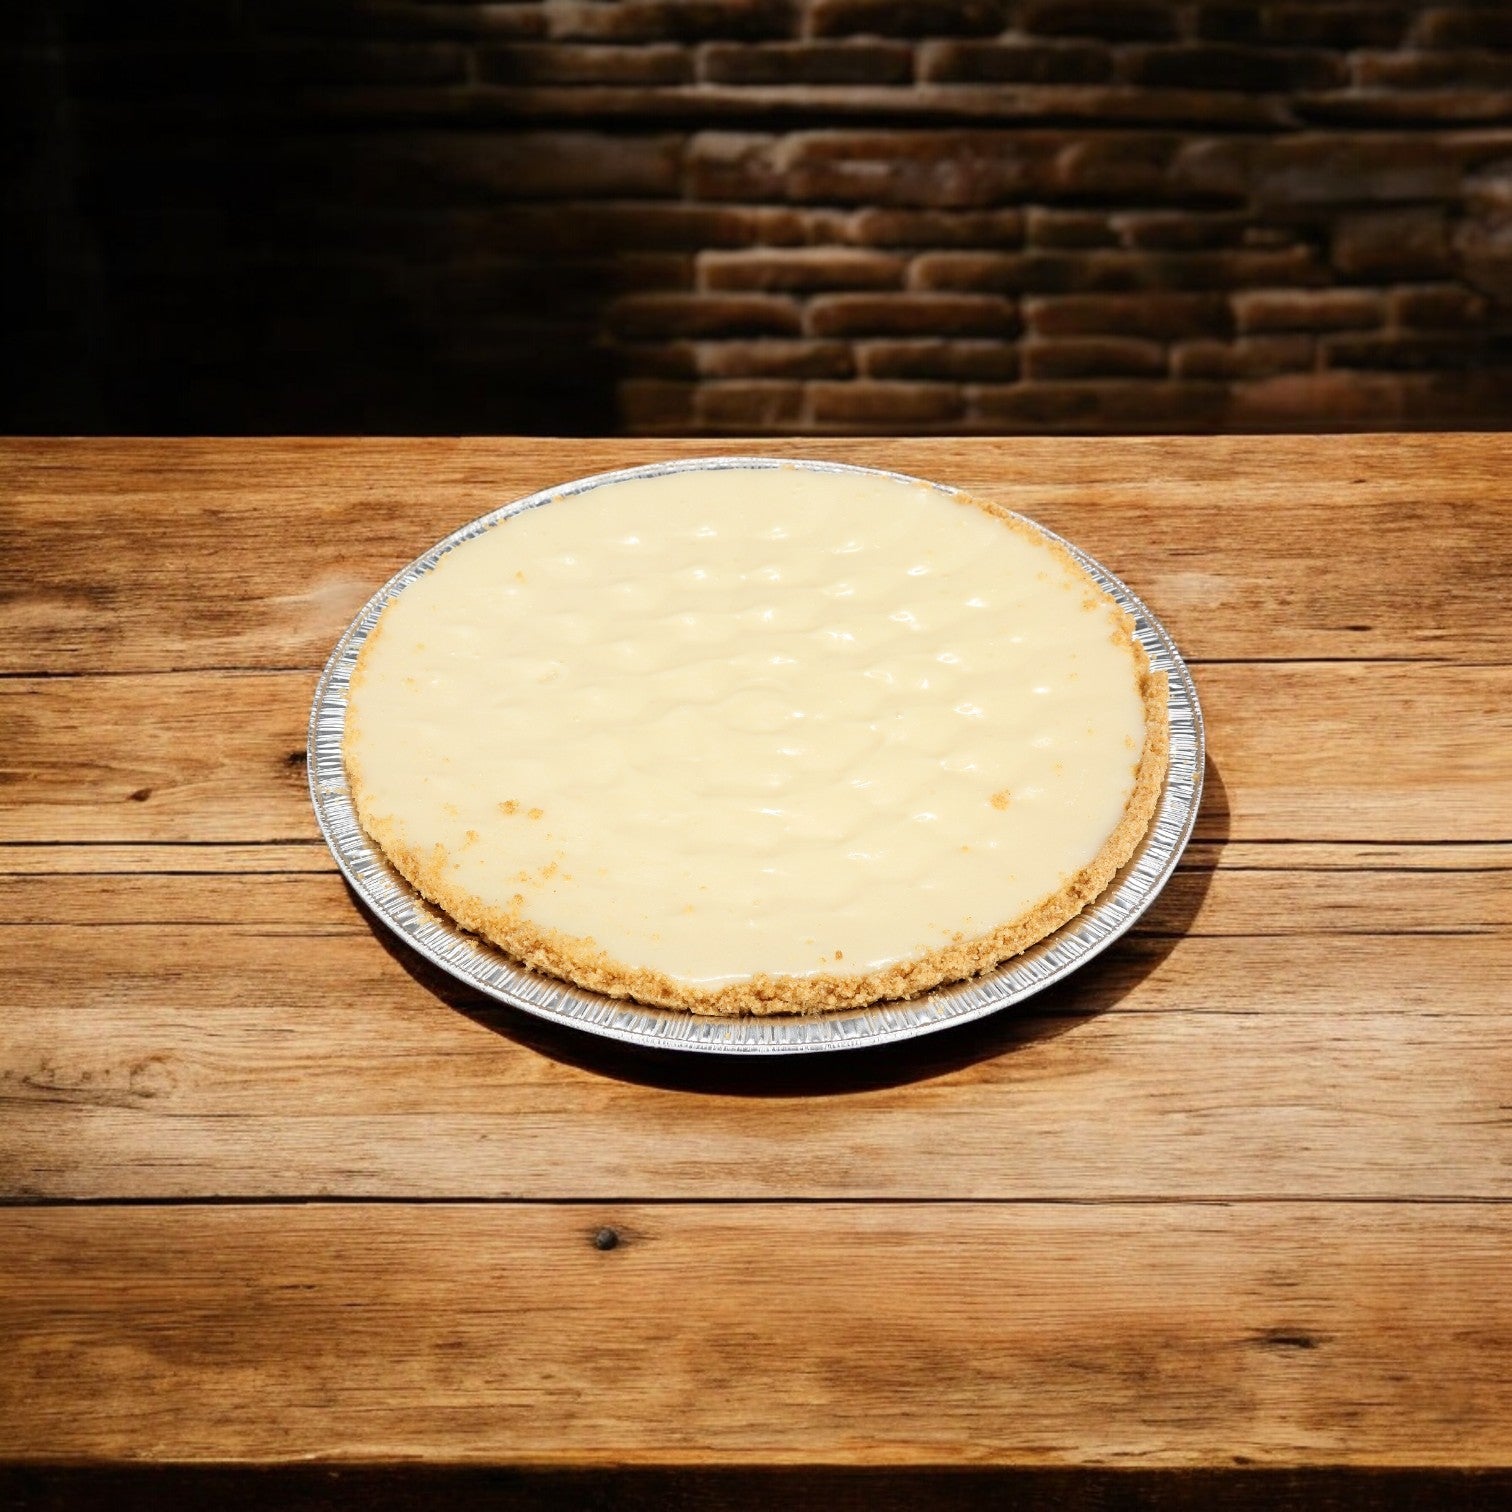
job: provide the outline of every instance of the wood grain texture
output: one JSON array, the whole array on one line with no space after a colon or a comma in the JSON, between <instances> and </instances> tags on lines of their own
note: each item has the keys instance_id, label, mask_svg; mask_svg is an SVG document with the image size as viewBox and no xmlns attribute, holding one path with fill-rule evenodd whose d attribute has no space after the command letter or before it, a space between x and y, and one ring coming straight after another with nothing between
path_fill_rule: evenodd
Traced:
<instances>
[{"instance_id":1,"label":"wood grain texture","mask_svg":"<svg viewBox=\"0 0 1512 1512\"><path fill-rule=\"evenodd\" d=\"M11 1364L0 1380L0 1454L199 1460L430 1458L501 1463L789 1462L1174 1466L1234 1462L1433 1466L1505 1464L1512 1453L1512 1296L1504 1285L1512 1212L1506 1205L992 1205L963 1204L773 1207L602 1205L53 1210L12 1213L0 1235L0 1304ZM594 1247L601 1226L617 1231L615 1249Z\"/></svg>"},{"instance_id":2,"label":"wood grain texture","mask_svg":"<svg viewBox=\"0 0 1512 1512\"><path fill-rule=\"evenodd\" d=\"M0 671L315 667L374 588L435 540L489 509L576 476L678 456L736 453L823 458L900 470L966 488L1025 512L1083 545L1148 599L1191 658L1448 657L1507 660L1507 607L1493 585L1512 574L1512 519L1483 511L1512 469L1512 439L1487 437L1016 439L757 442L404 440L10 443L0 468L9 532L6 550L27 574L31 590L0 607Z\"/></svg>"},{"instance_id":3,"label":"wood grain texture","mask_svg":"<svg viewBox=\"0 0 1512 1512\"><path fill-rule=\"evenodd\" d=\"M987 1473L1076 1478L1015 1483L1066 1507L1239 1505L1254 1491L1173 1476L1269 1465L1285 1476L1452 1469L1471 1478L1411 1482L1434 1505L1471 1505L1512 1461L1512 1018L1512 543L1512 437L723 442L215 440L0 443L0 1330L0 1501L84 1506L95 1469L318 1463L595 1477L660 1466ZM1143 593L1195 663L1212 757L1197 841L1138 931L1018 1013L867 1055L736 1065L603 1045L494 1004L418 961L362 913L317 837L304 774L305 727L318 666L362 600L443 532L513 496L616 465L733 450L828 456L939 478L1004 501L1071 535ZM1370 1478L1284 1482L1296 1504L1375 1505ZM702 1505L687 1479L654 1493L591 1479L572 1484L622 1505ZM834 1483L826 1505L891 1505ZM63 1491L36 1466L71 1461Z\"/></svg>"},{"instance_id":4,"label":"wood grain texture","mask_svg":"<svg viewBox=\"0 0 1512 1512\"><path fill-rule=\"evenodd\" d=\"M313 836L285 842L206 843L156 842L113 844L109 842L0 843L0 876L167 875L290 873L336 873L335 863L323 842ZM1488 842L1440 843L1429 846L1406 844L1284 842L1284 848L1271 843L1196 839L1190 843L1179 864L1184 871L1209 870L1220 864L1227 870L1274 871L1306 870L1337 871L1347 870L1429 872L1464 870L1512 870L1512 846Z\"/></svg>"},{"instance_id":5,"label":"wood grain texture","mask_svg":"<svg viewBox=\"0 0 1512 1512\"><path fill-rule=\"evenodd\" d=\"M1183 866L1134 929L1138 934L1212 936L1384 933L1407 934L1480 932L1512 928L1512 846L1489 846L1478 865L1437 866L1439 847L1420 847L1421 867L1409 871L1397 865L1355 866L1344 883L1334 870L1302 866L1202 868L1200 854ZM49 875L0 875L0 929L22 925L121 926L226 924L291 933L369 933L371 924L334 868L238 872L182 870L159 849L152 871L73 872L65 889ZM270 846L271 853L286 855L293 847ZM193 857L201 847L186 847L176 853Z\"/></svg>"},{"instance_id":6,"label":"wood grain texture","mask_svg":"<svg viewBox=\"0 0 1512 1512\"><path fill-rule=\"evenodd\" d=\"M470 992L371 935L332 876L204 877L76 878L67 899L93 924L12 925L14 1022L0 1073L0 1170L16 1173L0 1190L19 1198L341 1196L600 1198L626 1194L709 1198L1051 1197L1512 1196L1512 1043L1504 1024L1512 977L1504 871L1350 872L1354 908L1330 908L1331 872L1180 873L1143 931L1009 1018L870 1057L861 1067L699 1067L585 1044ZM254 894L271 881L295 895L257 906ZM37 902L45 901L45 879L20 878Z\"/></svg>"},{"instance_id":7,"label":"wood grain texture","mask_svg":"<svg viewBox=\"0 0 1512 1512\"><path fill-rule=\"evenodd\" d=\"M1215 665L1197 670L1215 789L1204 806L1197 833L1204 838L1395 842L1512 840L1512 664L1311 663ZM316 831L305 780L304 747L315 678L311 673L206 673L0 680L0 726L9 731L0 790L0 837L8 841L108 842L183 841L226 843L314 838Z\"/></svg>"}]
</instances>

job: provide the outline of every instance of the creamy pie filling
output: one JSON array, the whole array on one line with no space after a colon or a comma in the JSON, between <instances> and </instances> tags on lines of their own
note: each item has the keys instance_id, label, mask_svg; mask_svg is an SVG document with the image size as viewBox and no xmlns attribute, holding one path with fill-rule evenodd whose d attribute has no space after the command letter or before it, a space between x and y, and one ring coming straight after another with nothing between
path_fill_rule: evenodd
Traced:
<instances>
[{"instance_id":1,"label":"creamy pie filling","mask_svg":"<svg viewBox=\"0 0 1512 1512\"><path fill-rule=\"evenodd\" d=\"M960 495L883 475L785 467L694 470L608 483L512 517L449 553L388 603L352 676L345 751L360 822L410 881L455 918L531 965L600 991L713 1013L816 1011L912 993L990 967L1057 927L1097 894L1138 843L1156 803L1166 762L1165 686L1132 636L1129 619L1062 548L1016 518Z\"/></svg>"}]
</instances>

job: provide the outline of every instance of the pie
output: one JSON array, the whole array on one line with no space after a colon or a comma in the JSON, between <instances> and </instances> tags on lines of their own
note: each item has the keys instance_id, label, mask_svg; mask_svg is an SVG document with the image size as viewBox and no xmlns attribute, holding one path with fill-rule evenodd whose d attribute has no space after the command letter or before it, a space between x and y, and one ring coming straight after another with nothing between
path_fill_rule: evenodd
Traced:
<instances>
[{"instance_id":1,"label":"pie","mask_svg":"<svg viewBox=\"0 0 1512 1512\"><path fill-rule=\"evenodd\" d=\"M389 600L363 646L351 679L343 751L360 825L413 887L457 922L531 967L604 994L712 1015L826 1012L911 995L988 970L1054 931L1098 895L1135 850L1156 809L1167 763L1166 677L1151 666L1128 617L1059 541L996 504L890 473L742 460L640 475L612 475L510 516L451 550Z\"/></svg>"}]
</instances>

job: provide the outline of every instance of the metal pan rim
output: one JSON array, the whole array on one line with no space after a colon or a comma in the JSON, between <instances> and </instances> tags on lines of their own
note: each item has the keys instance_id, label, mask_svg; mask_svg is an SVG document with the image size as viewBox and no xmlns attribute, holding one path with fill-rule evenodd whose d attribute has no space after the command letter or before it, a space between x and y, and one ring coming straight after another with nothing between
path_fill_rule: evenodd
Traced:
<instances>
[{"instance_id":1,"label":"metal pan rim","mask_svg":"<svg viewBox=\"0 0 1512 1512\"><path fill-rule=\"evenodd\" d=\"M1205 766L1205 734L1198 696L1188 668L1163 625L1124 583L1073 543L1022 515L1016 517L1065 548L1135 620L1136 634L1156 669L1167 674L1171 759L1156 816L1134 856L1097 899L1046 939L979 978L938 987L919 997L832 1015L714 1018L607 997L532 971L461 929L419 897L361 831L352 807L342 754L348 683L362 645L386 603L453 549L516 514L613 483L686 471L784 468L882 476L957 496L965 491L896 472L825 461L731 455L682 459L593 474L515 500L465 524L413 560L372 596L338 641L319 679L308 728L308 771L311 796L320 829L342 873L370 913L421 956L482 994L539 1018L641 1048L713 1054L791 1055L894 1044L972 1021L1015 1005L1074 972L1118 940L1152 904L1172 874L1196 824Z\"/></svg>"}]
</instances>

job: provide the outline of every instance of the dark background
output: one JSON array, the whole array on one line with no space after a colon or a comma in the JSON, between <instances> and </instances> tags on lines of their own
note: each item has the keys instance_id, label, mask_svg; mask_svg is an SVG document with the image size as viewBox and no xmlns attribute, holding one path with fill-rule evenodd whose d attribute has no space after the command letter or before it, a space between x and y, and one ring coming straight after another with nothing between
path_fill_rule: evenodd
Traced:
<instances>
[{"instance_id":1,"label":"dark background","mask_svg":"<svg viewBox=\"0 0 1512 1512\"><path fill-rule=\"evenodd\" d=\"M1320 0L1281 4L1086 0L11 0L1 21L7 125L2 430L14 432L1001 432L1506 427L1512 406L1512 4Z\"/></svg>"}]
</instances>

